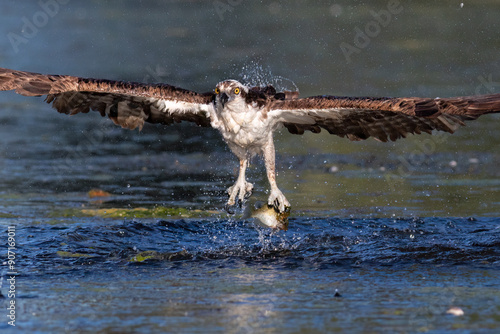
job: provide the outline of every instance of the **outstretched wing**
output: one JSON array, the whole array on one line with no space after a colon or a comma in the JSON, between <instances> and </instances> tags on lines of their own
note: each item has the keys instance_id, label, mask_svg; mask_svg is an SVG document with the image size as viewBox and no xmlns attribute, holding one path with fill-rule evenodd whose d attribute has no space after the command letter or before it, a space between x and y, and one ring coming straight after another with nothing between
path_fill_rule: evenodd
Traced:
<instances>
[{"instance_id":1,"label":"outstretched wing","mask_svg":"<svg viewBox=\"0 0 500 334\"><path fill-rule=\"evenodd\" d=\"M212 109L213 93L202 94L165 84L146 84L106 80L80 78L72 76L52 75L46 75L0 68L0 90L15 90L16 93L27 96L38 96L47 95L46 99L58 112L68 114L87 113L91 110L97 111L103 116L107 116L116 124L129 129L141 128L145 122L154 123L171 124L175 122L190 121L202 126L210 126L209 116Z\"/></svg>"},{"instance_id":2,"label":"outstretched wing","mask_svg":"<svg viewBox=\"0 0 500 334\"><path fill-rule=\"evenodd\" d=\"M319 96L299 99L273 101L270 107L269 115L281 123L293 134L302 134L307 130L317 133L324 127L329 133L355 140L362 140L373 137L381 141L396 140L400 138L405 138L408 133L419 134L423 132L430 133L434 130L444 131L452 133L467 120L473 120L484 114L500 112L500 94L450 98L388 98Z\"/></svg>"}]
</instances>

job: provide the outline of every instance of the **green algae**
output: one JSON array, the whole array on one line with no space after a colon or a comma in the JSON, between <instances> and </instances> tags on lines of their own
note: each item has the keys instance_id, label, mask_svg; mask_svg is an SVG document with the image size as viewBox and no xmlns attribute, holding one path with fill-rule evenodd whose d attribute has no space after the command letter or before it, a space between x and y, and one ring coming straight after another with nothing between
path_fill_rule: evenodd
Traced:
<instances>
[{"instance_id":1,"label":"green algae","mask_svg":"<svg viewBox=\"0 0 500 334\"><path fill-rule=\"evenodd\" d=\"M162 253L155 251L143 251L131 257L128 261L132 263L140 263L149 260L168 260L166 261L180 260L193 257L185 250L182 250L178 252L170 252Z\"/></svg>"},{"instance_id":2,"label":"green algae","mask_svg":"<svg viewBox=\"0 0 500 334\"><path fill-rule=\"evenodd\" d=\"M67 258L71 257L72 258L86 258L91 257L93 256L89 254L75 253L64 251L57 251L56 254L61 257Z\"/></svg>"},{"instance_id":3,"label":"green algae","mask_svg":"<svg viewBox=\"0 0 500 334\"><path fill-rule=\"evenodd\" d=\"M127 218L131 219L136 218L169 218L193 218L210 217L216 214L220 215L220 211L206 210L194 210L183 208L177 208L157 206L153 208L146 208L142 207L134 208L70 208L61 210L57 210L50 213L51 217L90 217L113 218Z\"/></svg>"}]
</instances>

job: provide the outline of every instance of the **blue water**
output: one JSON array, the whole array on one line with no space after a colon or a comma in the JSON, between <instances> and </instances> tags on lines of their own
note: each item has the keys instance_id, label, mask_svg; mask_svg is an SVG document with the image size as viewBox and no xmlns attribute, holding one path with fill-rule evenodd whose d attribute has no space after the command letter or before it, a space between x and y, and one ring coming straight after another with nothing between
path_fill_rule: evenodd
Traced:
<instances>
[{"instance_id":1,"label":"blue water","mask_svg":"<svg viewBox=\"0 0 500 334\"><path fill-rule=\"evenodd\" d=\"M16 281L18 314L17 330L46 333L84 331L131 332L136 330L142 332L295 332L299 331L442 332L465 329L473 333L490 332L499 325L500 297L500 243L498 219L439 219L319 219L291 218L289 231L273 234L250 223L212 220L136 221L111 221L80 220L72 224L20 224L15 227L19 256L16 265L20 273ZM466 314L459 318L445 313L451 307L460 307ZM134 257L146 251L155 251L155 258L139 261ZM5 322L1 328L9 329Z\"/></svg>"}]
</instances>

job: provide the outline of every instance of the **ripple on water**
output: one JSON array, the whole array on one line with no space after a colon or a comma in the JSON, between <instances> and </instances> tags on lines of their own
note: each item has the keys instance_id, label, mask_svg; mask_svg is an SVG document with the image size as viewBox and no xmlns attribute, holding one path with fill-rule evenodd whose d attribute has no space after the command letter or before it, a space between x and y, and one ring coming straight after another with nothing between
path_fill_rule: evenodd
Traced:
<instances>
[{"instance_id":1,"label":"ripple on water","mask_svg":"<svg viewBox=\"0 0 500 334\"><path fill-rule=\"evenodd\" d=\"M294 267L306 265L322 268L343 265L351 266L365 263L384 265L422 263L448 264L471 263L497 263L500 256L499 222L493 218L470 219L458 218L392 219L382 219L292 218L289 231L274 232L243 221L213 220L150 220L106 223L83 221L79 224L65 225L21 225L17 227L17 238L23 245L23 256L20 260L22 266L28 270L23 273L46 271L61 272L78 265L92 266L153 263L167 266L179 261L192 261L209 266L211 262L229 260L240 262Z\"/></svg>"}]
</instances>

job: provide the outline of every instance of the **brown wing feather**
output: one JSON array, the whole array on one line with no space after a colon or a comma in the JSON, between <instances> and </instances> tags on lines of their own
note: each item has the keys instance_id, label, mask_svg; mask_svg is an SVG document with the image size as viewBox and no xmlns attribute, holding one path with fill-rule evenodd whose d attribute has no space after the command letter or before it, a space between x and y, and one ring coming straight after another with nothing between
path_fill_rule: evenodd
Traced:
<instances>
[{"instance_id":1,"label":"brown wing feather","mask_svg":"<svg viewBox=\"0 0 500 334\"><path fill-rule=\"evenodd\" d=\"M0 68L0 90L15 90L16 93L27 96L38 96L47 95L46 101L53 104L54 108L59 112L72 115L79 113L87 113L91 110L98 111L102 116L106 115L117 124L125 128L133 129L137 127L142 128L144 122L168 124L184 121L190 121L202 126L210 126L208 113L213 97L212 93L202 94L165 84L155 84L151 85L132 82L127 82L81 78L72 76L48 75Z\"/></svg>"},{"instance_id":2,"label":"brown wing feather","mask_svg":"<svg viewBox=\"0 0 500 334\"><path fill-rule=\"evenodd\" d=\"M379 98L363 97L359 98L349 97L320 96L284 101L274 100L271 105L269 112L293 134L302 134L307 130L317 133L324 127L329 133L354 140L361 140L373 137L382 141L395 140L406 137L407 133L418 134L423 132L430 133L434 130L444 131L452 133L467 120L473 120L484 114L500 112L500 94L450 98Z\"/></svg>"}]
</instances>

